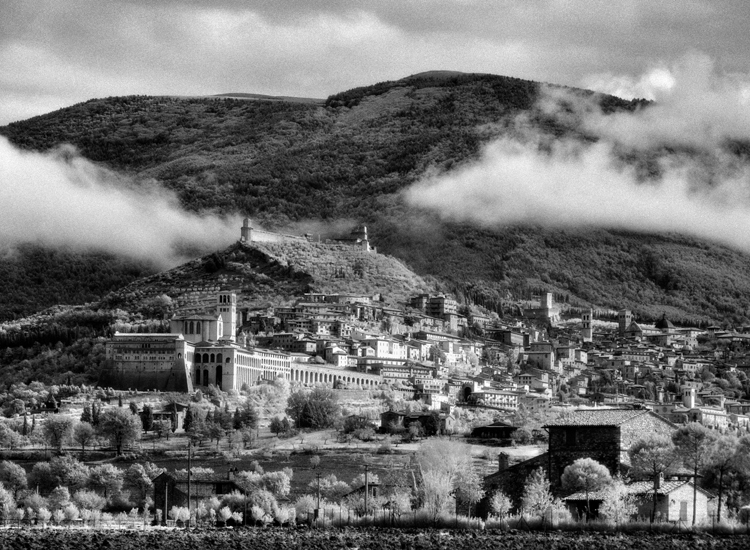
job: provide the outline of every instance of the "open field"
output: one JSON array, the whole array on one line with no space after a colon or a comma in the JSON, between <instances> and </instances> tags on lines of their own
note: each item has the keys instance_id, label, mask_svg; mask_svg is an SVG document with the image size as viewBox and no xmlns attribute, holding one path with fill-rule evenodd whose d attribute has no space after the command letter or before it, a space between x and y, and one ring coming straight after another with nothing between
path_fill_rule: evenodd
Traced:
<instances>
[{"instance_id":1,"label":"open field","mask_svg":"<svg viewBox=\"0 0 750 550\"><path fill-rule=\"evenodd\" d=\"M543 550L610 549L636 548L640 550L745 549L750 547L749 535L716 536L685 533L677 534L648 533L628 534L577 532L532 532L510 531L506 532L476 531L364 529L327 530L289 529L252 529L195 531L191 532L154 530L120 532L55 529L25 530L12 529L0 532L0 548L12 550L49 548L87 550L101 549L124 550L149 548L191 550L202 550L206 548L224 548L262 550L266 549L379 550L453 550L508 549Z\"/></svg>"}]
</instances>

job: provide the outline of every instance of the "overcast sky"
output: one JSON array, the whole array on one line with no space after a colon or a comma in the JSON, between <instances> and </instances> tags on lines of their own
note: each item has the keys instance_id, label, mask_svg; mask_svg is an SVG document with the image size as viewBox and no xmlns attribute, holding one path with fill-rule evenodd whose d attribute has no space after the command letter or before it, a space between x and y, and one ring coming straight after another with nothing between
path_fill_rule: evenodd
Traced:
<instances>
[{"instance_id":1,"label":"overcast sky","mask_svg":"<svg viewBox=\"0 0 750 550\"><path fill-rule=\"evenodd\" d=\"M95 97L132 94L200 95L235 92L321 97L346 89L429 70L452 70L501 74L542 81L645 95L658 72L690 52L699 52L711 58L720 74L749 74L750 4L747 0L305 0L301 2L279 0L4 0L0 1L0 124L26 118Z\"/></svg>"}]
</instances>

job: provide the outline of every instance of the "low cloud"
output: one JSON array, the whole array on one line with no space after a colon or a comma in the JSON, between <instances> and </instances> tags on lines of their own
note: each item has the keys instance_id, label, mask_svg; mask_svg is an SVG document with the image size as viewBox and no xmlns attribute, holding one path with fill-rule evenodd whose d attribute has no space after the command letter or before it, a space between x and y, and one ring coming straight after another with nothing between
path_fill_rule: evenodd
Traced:
<instances>
[{"instance_id":1,"label":"low cloud","mask_svg":"<svg viewBox=\"0 0 750 550\"><path fill-rule=\"evenodd\" d=\"M83 158L69 145L44 153L22 151L0 136L0 237L5 245L11 248L19 243L36 242L50 246L71 248L77 250L99 250L152 262L160 268L173 267L190 256L221 248L239 238L240 219L190 213L181 208L175 195L159 186L156 182L144 182L139 185L131 179L99 166Z\"/></svg>"},{"instance_id":2,"label":"low cloud","mask_svg":"<svg viewBox=\"0 0 750 550\"><path fill-rule=\"evenodd\" d=\"M745 99L748 79L743 75L718 76L709 58L694 54L683 59L662 81L673 82L657 95L657 103L634 112L605 115L588 99L558 91L547 96L539 107L558 115L567 123L576 118L588 134L598 139L594 145L567 139L551 141L548 136L526 135L524 143L502 139L486 146L479 161L452 172L429 176L407 191L407 202L433 210L448 220L472 221L483 226L530 224L551 227L575 227L588 226L646 232L676 232L719 242L750 252L750 236L742 228L750 226L750 167L743 159L726 151L727 140L750 140L750 106ZM641 167L622 160L627 157L648 158L655 171L645 178ZM554 106L565 103L566 109L554 113Z\"/></svg>"},{"instance_id":3,"label":"low cloud","mask_svg":"<svg viewBox=\"0 0 750 550\"><path fill-rule=\"evenodd\" d=\"M741 74L721 75L717 74L714 62L707 56L700 54L689 54L668 70L662 69L650 72L640 80L652 83L648 94L656 103L636 114L622 113L605 116L589 116L584 123L586 128L604 138L638 149L648 149L656 147L685 146L706 150L720 146L728 140L750 139L750 76Z\"/></svg>"}]
</instances>

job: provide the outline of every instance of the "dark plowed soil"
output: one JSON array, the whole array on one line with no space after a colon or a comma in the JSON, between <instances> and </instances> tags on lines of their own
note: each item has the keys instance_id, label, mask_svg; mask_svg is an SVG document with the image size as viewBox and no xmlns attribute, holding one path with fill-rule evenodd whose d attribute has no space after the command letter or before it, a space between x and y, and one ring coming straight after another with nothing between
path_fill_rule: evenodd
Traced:
<instances>
[{"instance_id":1,"label":"dark plowed soil","mask_svg":"<svg viewBox=\"0 0 750 550\"><path fill-rule=\"evenodd\" d=\"M0 532L0 550L62 550L66 549L87 550L173 550L262 550L266 549L325 550L478 550L483 549L542 550L577 550L614 549L659 550L670 549L681 550L722 548L744 550L750 547L750 535L721 536L659 533L617 534L562 532L535 533L531 532L459 531L362 529L354 530L306 530L256 529L196 531L188 533L184 531L136 531L30 530L12 530Z\"/></svg>"}]
</instances>

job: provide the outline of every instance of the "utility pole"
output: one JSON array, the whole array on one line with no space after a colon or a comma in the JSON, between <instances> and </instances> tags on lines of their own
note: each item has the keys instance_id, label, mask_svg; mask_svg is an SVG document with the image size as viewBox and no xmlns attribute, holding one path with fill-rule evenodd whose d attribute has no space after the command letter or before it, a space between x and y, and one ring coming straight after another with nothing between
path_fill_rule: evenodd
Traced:
<instances>
[{"instance_id":1,"label":"utility pole","mask_svg":"<svg viewBox=\"0 0 750 550\"><path fill-rule=\"evenodd\" d=\"M188 518L186 526L186 530L190 530L189 529L191 518L191 480L192 458L192 441L189 441L188 452L188 469L187 480L188 488L187 486L188 508Z\"/></svg>"},{"instance_id":2,"label":"utility pole","mask_svg":"<svg viewBox=\"0 0 750 550\"><path fill-rule=\"evenodd\" d=\"M316 472L317 484L317 500L316 519L317 519L319 515L320 507L320 481L321 475L319 471L317 474Z\"/></svg>"},{"instance_id":3,"label":"utility pole","mask_svg":"<svg viewBox=\"0 0 750 550\"><path fill-rule=\"evenodd\" d=\"M365 464L365 488L364 503L365 515L367 515L368 509L368 504L369 482L368 474L369 470L369 464Z\"/></svg>"}]
</instances>

